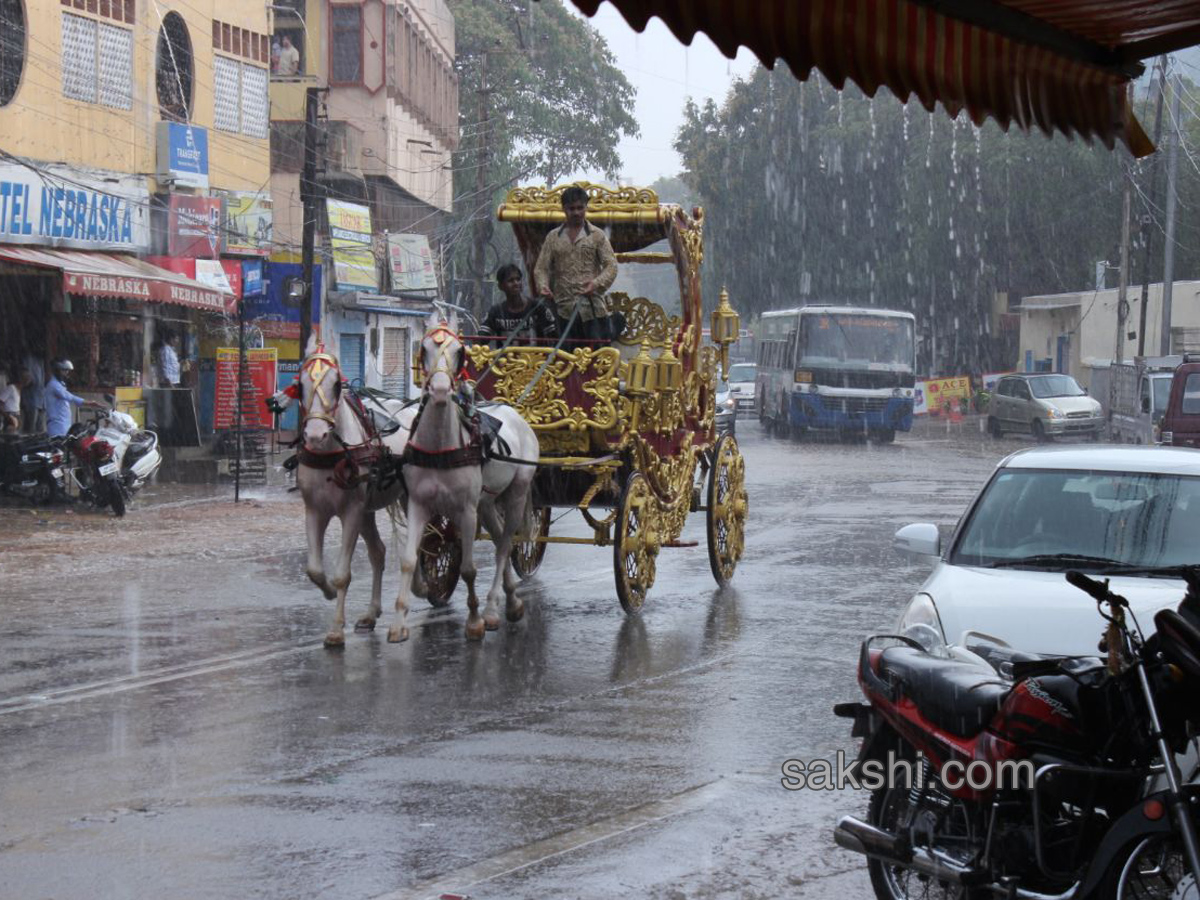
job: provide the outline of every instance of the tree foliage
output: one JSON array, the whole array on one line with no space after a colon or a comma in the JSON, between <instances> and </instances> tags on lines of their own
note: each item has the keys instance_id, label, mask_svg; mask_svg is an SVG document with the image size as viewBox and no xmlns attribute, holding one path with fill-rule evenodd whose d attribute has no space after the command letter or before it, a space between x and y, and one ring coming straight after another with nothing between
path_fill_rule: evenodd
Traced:
<instances>
[{"instance_id":1,"label":"tree foliage","mask_svg":"<svg viewBox=\"0 0 1200 900\"><path fill-rule=\"evenodd\" d=\"M510 236L485 226L483 232L491 249L482 261L472 260L463 252L476 237L472 226L482 217L490 217L505 191L519 182L552 184L576 170L599 170L614 178L621 165L617 147L622 135L636 136L639 128L631 113L636 91L618 67L603 38L590 24L567 9L560 0L448 0L456 25L456 68L459 78L461 146L455 157L455 248L463 271L486 278L497 259L514 255ZM483 190L478 187L481 165Z\"/></svg>"},{"instance_id":2,"label":"tree foliage","mask_svg":"<svg viewBox=\"0 0 1200 900\"><path fill-rule=\"evenodd\" d=\"M761 68L735 85L723 105L689 103L675 144L685 161L684 179L706 206L707 293L727 284L740 310L751 313L815 302L841 302L914 311L926 340L924 364L934 368L969 370L1011 364L1013 360L992 358L991 311L994 293L1006 290L1011 297L1085 289L1093 285L1096 260L1119 260L1122 176L1129 154L1065 139L1003 131L991 121L978 129L964 117L953 121L940 109L932 115L916 104L903 105L884 91L872 101L850 84L840 93L818 77L802 84L784 71L773 73ZM1200 271L1200 261L1195 253L1177 256L1176 277Z\"/></svg>"}]
</instances>

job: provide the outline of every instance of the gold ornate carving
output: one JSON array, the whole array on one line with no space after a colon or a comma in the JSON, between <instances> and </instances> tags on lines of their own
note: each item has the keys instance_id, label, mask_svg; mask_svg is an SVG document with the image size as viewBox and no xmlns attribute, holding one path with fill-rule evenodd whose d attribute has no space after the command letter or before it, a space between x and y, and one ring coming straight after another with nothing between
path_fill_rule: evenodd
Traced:
<instances>
[{"instance_id":1,"label":"gold ornate carving","mask_svg":"<svg viewBox=\"0 0 1200 900\"><path fill-rule=\"evenodd\" d=\"M527 207L547 208L553 211L562 211L561 196L568 187L580 187L587 191L589 198L588 208L589 214L605 211L628 211L649 206L657 208L660 202L656 192L651 189L626 186L615 189L593 183L581 181L549 188L542 186L521 187L510 189L503 204L508 208Z\"/></svg>"},{"instance_id":2,"label":"gold ornate carving","mask_svg":"<svg viewBox=\"0 0 1200 900\"><path fill-rule=\"evenodd\" d=\"M536 432L565 430L582 431L591 428L606 430L618 425L617 407L620 354L613 348L579 349L571 352L533 347L510 348L502 352L482 345L472 345L467 351L476 372L490 366L493 379L493 398L515 407ZM582 392L593 399L589 409L571 404L566 396L566 381L575 374ZM551 352L555 356L543 372L542 367ZM526 389L532 384L532 388L526 396Z\"/></svg>"},{"instance_id":3,"label":"gold ornate carving","mask_svg":"<svg viewBox=\"0 0 1200 900\"><path fill-rule=\"evenodd\" d=\"M561 431L543 431L536 431L538 439L541 456L556 456L586 454L590 451L589 435L585 432Z\"/></svg>"},{"instance_id":4,"label":"gold ornate carving","mask_svg":"<svg viewBox=\"0 0 1200 900\"><path fill-rule=\"evenodd\" d=\"M619 340L623 344L635 346L645 343L658 348L666 346L674 340L683 322L679 317L668 317L662 307L646 298L631 298L626 292L610 292L608 299L614 311L620 311L626 318L625 328Z\"/></svg>"}]
</instances>

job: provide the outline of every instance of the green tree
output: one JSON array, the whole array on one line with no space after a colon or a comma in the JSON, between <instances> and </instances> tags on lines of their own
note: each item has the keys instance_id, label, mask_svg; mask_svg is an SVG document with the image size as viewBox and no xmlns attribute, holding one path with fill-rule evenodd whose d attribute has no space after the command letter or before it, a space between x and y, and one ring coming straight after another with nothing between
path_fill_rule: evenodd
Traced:
<instances>
[{"instance_id":1,"label":"green tree","mask_svg":"<svg viewBox=\"0 0 1200 900\"><path fill-rule=\"evenodd\" d=\"M623 135L636 136L639 128L631 113L636 90L617 67L605 41L590 24L567 9L559 0L448 0L456 25L456 70L459 76L461 145L454 158L455 208L447 239L460 271L485 291L479 302L490 296L489 279L496 262L516 257L515 246L507 229L497 231L491 226L495 208L509 187L523 183L554 184L566 174L580 170L599 170L614 178L621 164L617 146Z\"/></svg>"}]
</instances>

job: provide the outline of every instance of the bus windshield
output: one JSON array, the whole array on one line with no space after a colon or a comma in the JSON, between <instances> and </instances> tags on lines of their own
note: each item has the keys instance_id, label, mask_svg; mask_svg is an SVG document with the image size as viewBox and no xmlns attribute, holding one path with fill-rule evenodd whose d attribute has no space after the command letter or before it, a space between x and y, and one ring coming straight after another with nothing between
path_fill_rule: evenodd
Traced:
<instances>
[{"instance_id":1,"label":"bus windshield","mask_svg":"<svg viewBox=\"0 0 1200 900\"><path fill-rule=\"evenodd\" d=\"M801 326L800 365L884 368L895 370L912 370L914 363L913 323L910 319L862 314L822 314L803 316Z\"/></svg>"}]
</instances>

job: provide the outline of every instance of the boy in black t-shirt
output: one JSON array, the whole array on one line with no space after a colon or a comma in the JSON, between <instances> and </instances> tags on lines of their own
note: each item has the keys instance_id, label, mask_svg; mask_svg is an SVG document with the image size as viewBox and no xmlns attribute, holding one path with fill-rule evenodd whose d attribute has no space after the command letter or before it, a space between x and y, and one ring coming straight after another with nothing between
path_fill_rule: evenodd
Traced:
<instances>
[{"instance_id":1,"label":"boy in black t-shirt","mask_svg":"<svg viewBox=\"0 0 1200 900\"><path fill-rule=\"evenodd\" d=\"M530 299L523 294L522 273L516 265L506 264L496 272L497 282L506 298L490 308L481 325L480 334L492 338L492 346L499 346L515 331L520 330L512 343L542 343L534 339L554 339L557 335L557 324L553 313L544 303Z\"/></svg>"}]
</instances>

